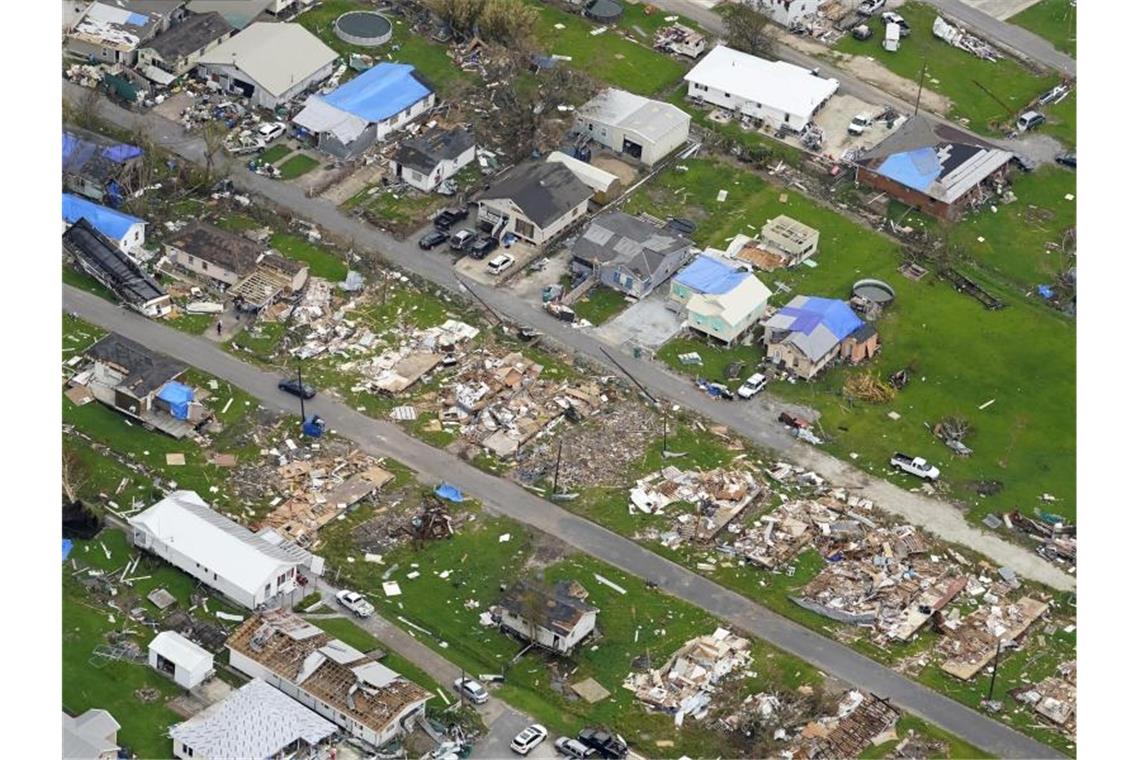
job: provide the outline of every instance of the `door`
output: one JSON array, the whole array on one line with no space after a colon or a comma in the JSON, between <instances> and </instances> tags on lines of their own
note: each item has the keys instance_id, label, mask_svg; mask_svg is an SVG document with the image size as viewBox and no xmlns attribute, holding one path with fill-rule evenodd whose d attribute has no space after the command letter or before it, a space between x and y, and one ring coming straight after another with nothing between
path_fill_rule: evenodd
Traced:
<instances>
[{"instance_id":1,"label":"door","mask_svg":"<svg viewBox=\"0 0 1140 760\"><path fill-rule=\"evenodd\" d=\"M632 141L625 137L623 140L622 152L627 154L636 159L641 159L642 155L643 147L639 144Z\"/></svg>"}]
</instances>

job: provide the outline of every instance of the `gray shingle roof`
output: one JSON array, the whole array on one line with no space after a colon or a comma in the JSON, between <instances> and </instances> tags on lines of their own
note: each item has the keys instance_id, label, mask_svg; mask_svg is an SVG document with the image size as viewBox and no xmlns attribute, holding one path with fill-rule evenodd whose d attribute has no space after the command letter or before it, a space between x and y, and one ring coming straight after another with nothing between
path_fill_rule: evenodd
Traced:
<instances>
[{"instance_id":1,"label":"gray shingle roof","mask_svg":"<svg viewBox=\"0 0 1140 760\"><path fill-rule=\"evenodd\" d=\"M140 344L115 333L110 333L87 350L88 356L98 361L115 364L127 371L128 377L120 384L138 398L142 398L159 389L169 381L177 377L187 369L186 365L164 355L152 351Z\"/></svg>"},{"instance_id":2,"label":"gray shingle roof","mask_svg":"<svg viewBox=\"0 0 1140 760\"><path fill-rule=\"evenodd\" d=\"M471 133L458 128L450 130L436 128L426 132L418 137L405 141L396 152L394 159L401 164L426 174L430 173L441 161L456 159L475 144L475 138Z\"/></svg>"},{"instance_id":3,"label":"gray shingle roof","mask_svg":"<svg viewBox=\"0 0 1140 760\"><path fill-rule=\"evenodd\" d=\"M240 275L253 271L262 252L260 245L239 235L234 234L208 224L195 220L175 235L170 244L191 255Z\"/></svg>"},{"instance_id":4,"label":"gray shingle roof","mask_svg":"<svg viewBox=\"0 0 1140 760\"><path fill-rule=\"evenodd\" d=\"M560 163L534 162L515 167L480 197L487 199L510 199L522 210L531 221L544 228L564 215L570 210L593 196L594 191L579 180L570 170Z\"/></svg>"},{"instance_id":5,"label":"gray shingle roof","mask_svg":"<svg viewBox=\"0 0 1140 760\"><path fill-rule=\"evenodd\" d=\"M208 44L233 32L235 28L222 16L216 11L192 16L172 27L144 46L153 50L165 60L170 61L198 51Z\"/></svg>"},{"instance_id":6,"label":"gray shingle roof","mask_svg":"<svg viewBox=\"0 0 1140 760\"><path fill-rule=\"evenodd\" d=\"M680 235L619 211L613 211L597 216L574 244L572 251L574 257L590 264L620 264L643 279L651 277L664 260L680 250L688 249L692 242Z\"/></svg>"}]
</instances>

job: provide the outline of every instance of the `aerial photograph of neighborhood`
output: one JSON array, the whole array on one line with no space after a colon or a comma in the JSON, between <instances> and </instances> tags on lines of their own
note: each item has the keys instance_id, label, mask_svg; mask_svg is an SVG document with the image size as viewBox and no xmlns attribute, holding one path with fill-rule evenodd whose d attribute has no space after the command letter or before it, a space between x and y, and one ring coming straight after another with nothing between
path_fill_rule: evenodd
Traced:
<instances>
[{"instance_id":1,"label":"aerial photograph of neighborhood","mask_svg":"<svg viewBox=\"0 0 1140 760\"><path fill-rule=\"evenodd\" d=\"M53 393L62 395L61 643L62 750L65 760L133 758L328 760L502 758L1076 758L1077 630L1076 0L61 0L61 70L49 74L62 93L62 349Z\"/></svg>"}]
</instances>

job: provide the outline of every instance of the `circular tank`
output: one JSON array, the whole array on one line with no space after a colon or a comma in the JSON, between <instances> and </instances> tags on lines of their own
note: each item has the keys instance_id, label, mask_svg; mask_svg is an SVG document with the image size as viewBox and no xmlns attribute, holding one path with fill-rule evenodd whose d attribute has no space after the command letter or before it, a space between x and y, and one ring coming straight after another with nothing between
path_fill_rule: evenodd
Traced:
<instances>
[{"instance_id":1,"label":"circular tank","mask_svg":"<svg viewBox=\"0 0 1140 760\"><path fill-rule=\"evenodd\" d=\"M857 282L853 285L852 291L854 295L859 296L879 305L886 306L893 302L895 298L895 292L891 286L881 280L873 279L864 279Z\"/></svg>"},{"instance_id":2,"label":"circular tank","mask_svg":"<svg viewBox=\"0 0 1140 760\"><path fill-rule=\"evenodd\" d=\"M334 24L334 31L338 38L350 44L361 47L376 47L388 42L392 35L392 25L388 18L379 13L368 11L352 11L344 14L337 18Z\"/></svg>"},{"instance_id":3,"label":"circular tank","mask_svg":"<svg viewBox=\"0 0 1140 760\"><path fill-rule=\"evenodd\" d=\"M592 2L588 3L585 10L585 15L590 18L603 23L612 23L617 21L622 15L623 11L623 7L618 3L613 0L592 0Z\"/></svg>"}]
</instances>

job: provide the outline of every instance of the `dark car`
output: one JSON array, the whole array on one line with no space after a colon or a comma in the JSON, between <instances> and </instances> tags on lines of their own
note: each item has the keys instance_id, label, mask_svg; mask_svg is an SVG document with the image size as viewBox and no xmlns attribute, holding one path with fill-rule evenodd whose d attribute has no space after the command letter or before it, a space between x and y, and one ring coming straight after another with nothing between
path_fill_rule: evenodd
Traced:
<instances>
[{"instance_id":1,"label":"dark car","mask_svg":"<svg viewBox=\"0 0 1140 760\"><path fill-rule=\"evenodd\" d=\"M418 245L421 250L430 250L448 241L449 237L447 233L441 230L437 229L429 232L419 239Z\"/></svg>"},{"instance_id":2,"label":"dark car","mask_svg":"<svg viewBox=\"0 0 1140 760\"><path fill-rule=\"evenodd\" d=\"M471 247L468 254L475 259L483 259L498 247L498 242L494 237L488 236L480 236Z\"/></svg>"},{"instance_id":3,"label":"dark car","mask_svg":"<svg viewBox=\"0 0 1140 760\"><path fill-rule=\"evenodd\" d=\"M445 209L437 214L433 220L434 226L438 229L447 230L457 222L467 218L469 214L469 210L466 207Z\"/></svg>"},{"instance_id":4,"label":"dark car","mask_svg":"<svg viewBox=\"0 0 1140 760\"><path fill-rule=\"evenodd\" d=\"M1055 161L1059 164L1076 170L1076 153L1066 153L1056 156Z\"/></svg>"},{"instance_id":5,"label":"dark car","mask_svg":"<svg viewBox=\"0 0 1140 760\"><path fill-rule=\"evenodd\" d=\"M625 742L621 737L596 728L589 728L579 731L578 740L587 747L596 751L600 757L618 760L627 756L628 748Z\"/></svg>"},{"instance_id":6,"label":"dark car","mask_svg":"<svg viewBox=\"0 0 1140 760\"><path fill-rule=\"evenodd\" d=\"M296 379L282 379L278 384L279 389L292 395L307 399L311 399L316 395L316 391L312 386L302 383Z\"/></svg>"}]
</instances>

